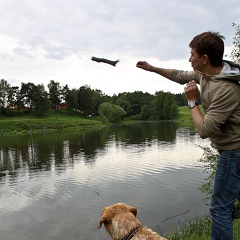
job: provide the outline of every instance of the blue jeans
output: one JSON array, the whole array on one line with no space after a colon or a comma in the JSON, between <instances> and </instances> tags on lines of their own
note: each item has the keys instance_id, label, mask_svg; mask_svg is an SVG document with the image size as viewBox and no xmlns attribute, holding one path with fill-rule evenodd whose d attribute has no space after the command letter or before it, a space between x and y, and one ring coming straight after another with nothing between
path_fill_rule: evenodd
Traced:
<instances>
[{"instance_id":1,"label":"blue jeans","mask_svg":"<svg viewBox=\"0 0 240 240\"><path fill-rule=\"evenodd\" d=\"M211 215L212 219L212 231L211 240L233 240L232 219L232 211L233 205L236 199L240 200L240 148L235 150L228 150L220 151L220 156L217 165L213 191L212 200L210 210Z\"/></svg>"}]
</instances>

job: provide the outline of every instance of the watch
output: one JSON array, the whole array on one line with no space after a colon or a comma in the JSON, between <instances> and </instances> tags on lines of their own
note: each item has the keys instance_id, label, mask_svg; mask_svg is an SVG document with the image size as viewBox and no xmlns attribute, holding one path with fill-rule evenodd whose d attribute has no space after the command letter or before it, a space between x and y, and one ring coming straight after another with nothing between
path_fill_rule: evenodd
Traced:
<instances>
[{"instance_id":1,"label":"watch","mask_svg":"<svg viewBox=\"0 0 240 240\"><path fill-rule=\"evenodd\" d=\"M188 107L191 109L195 107L196 106L198 106L198 103L193 101L189 101L188 103Z\"/></svg>"}]
</instances>

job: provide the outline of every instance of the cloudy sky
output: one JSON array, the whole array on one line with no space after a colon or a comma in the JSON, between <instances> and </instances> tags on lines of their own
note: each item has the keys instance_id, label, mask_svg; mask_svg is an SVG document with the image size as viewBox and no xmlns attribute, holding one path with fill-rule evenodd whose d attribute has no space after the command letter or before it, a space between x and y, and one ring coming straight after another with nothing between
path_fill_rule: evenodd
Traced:
<instances>
[{"instance_id":1,"label":"cloudy sky","mask_svg":"<svg viewBox=\"0 0 240 240\"><path fill-rule=\"evenodd\" d=\"M51 79L63 86L67 84L71 88L78 88L87 84L93 89L100 89L104 94L111 95L126 92L142 91L153 94L157 91L169 91L175 93L183 93L183 87L169 81L153 73L146 72L135 67L138 60L145 60L154 65L169 68L175 68L187 70L192 70L188 60L190 51L188 45L195 35L207 30L219 31L225 38L226 54L230 52L235 32L232 23L240 24L240 7L239 0L187 0L183 1L175 0L7 0L0 0L0 78L8 81L11 86L20 86L22 82L26 83L31 82L35 84L44 84L47 91L47 85ZM92 56L114 60L121 60L115 67L102 63L96 63L91 60Z\"/></svg>"}]
</instances>

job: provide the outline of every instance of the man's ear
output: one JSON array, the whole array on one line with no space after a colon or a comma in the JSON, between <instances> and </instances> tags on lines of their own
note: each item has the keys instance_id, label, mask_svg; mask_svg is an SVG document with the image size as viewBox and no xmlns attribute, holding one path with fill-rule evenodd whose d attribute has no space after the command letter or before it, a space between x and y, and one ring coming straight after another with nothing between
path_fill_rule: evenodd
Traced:
<instances>
[{"instance_id":1,"label":"man's ear","mask_svg":"<svg viewBox=\"0 0 240 240\"><path fill-rule=\"evenodd\" d=\"M204 54L203 57L203 63L204 65L208 63L209 59L208 55Z\"/></svg>"}]
</instances>

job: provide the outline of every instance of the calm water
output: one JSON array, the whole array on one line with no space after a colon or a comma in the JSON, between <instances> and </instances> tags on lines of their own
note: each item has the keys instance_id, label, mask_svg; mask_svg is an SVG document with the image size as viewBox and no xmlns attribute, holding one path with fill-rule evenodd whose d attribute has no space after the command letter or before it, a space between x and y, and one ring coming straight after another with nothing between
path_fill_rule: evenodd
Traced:
<instances>
[{"instance_id":1,"label":"calm water","mask_svg":"<svg viewBox=\"0 0 240 240\"><path fill-rule=\"evenodd\" d=\"M0 137L0 239L13 240L47 240L51 239L64 240L91 240L110 239L104 228L97 230L98 220L104 207L119 202L124 202L138 208L138 217L142 223L157 232L163 232L172 230L189 219L208 214L208 208L203 200L204 196L197 188L204 182L204 175L198 161L202 156L202 150L195 145L205 146L210 144L207 140L201 140L193 129L180 127L173 123L138 123L140 124L119 125L106 128L101 130L85 132L55 133L41 135L5 137Z\"/></svg>"}]
</instances>

